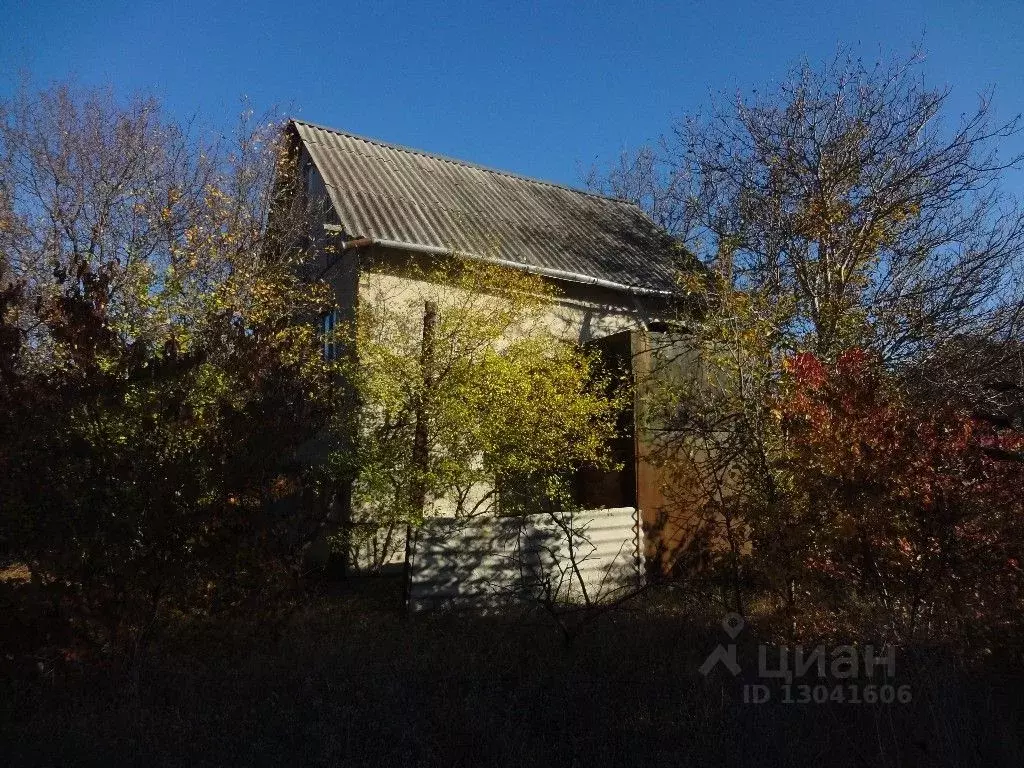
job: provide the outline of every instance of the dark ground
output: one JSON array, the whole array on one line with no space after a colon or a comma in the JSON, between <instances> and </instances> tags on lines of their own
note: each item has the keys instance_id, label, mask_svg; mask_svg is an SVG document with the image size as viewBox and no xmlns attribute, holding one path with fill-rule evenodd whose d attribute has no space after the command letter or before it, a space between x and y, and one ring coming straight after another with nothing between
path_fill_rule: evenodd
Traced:
<instances>
[{"instance_id":1,"label":"dark ground","mask_svg":"<svg viewBox=\"0 0 1024 768\"><path fill-rule=\"evenodd\" d=\"M713 765L718 766L1024 766L1024 688L1019 677L984 669L969 671L926 654L897 656L898 682L910 684L914 700L908 704L742 704L737 683L730 675L706 678L696 671L710 650L726 639L716 621L686 611L668 595L654 595L594 623L569 648L544 615L522 620L436 615L404 619L397 610L399 583L390 579L371 579L336 590L298 616L278 641L219 636L214 642L209 629L162 641L142 673L137 691L120 675L71 670L48 675L10 675L0 686L0 765L158 765L633 766Z\"/></svg>"}]
</instances>

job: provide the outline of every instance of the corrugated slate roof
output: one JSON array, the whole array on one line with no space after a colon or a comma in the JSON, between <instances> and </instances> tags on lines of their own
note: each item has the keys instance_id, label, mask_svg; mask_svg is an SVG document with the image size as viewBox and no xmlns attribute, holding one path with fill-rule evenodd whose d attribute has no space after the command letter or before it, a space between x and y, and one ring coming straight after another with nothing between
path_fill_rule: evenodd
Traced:
<instances>
[{"instance_id":1,"label":"corrugated slate roof","mask_svg":"<svg viewBox=\"0 0 1024 768\"><path fill-rule=\"evenodd\" d=\"M670 292L674 286L667 241L639 208L630 203L528 178L295 120L291 122L321 175L345 232L354 237L367 237L499 258L541 270L564 272L635 288Z\"/></svg>"}]
</instances>

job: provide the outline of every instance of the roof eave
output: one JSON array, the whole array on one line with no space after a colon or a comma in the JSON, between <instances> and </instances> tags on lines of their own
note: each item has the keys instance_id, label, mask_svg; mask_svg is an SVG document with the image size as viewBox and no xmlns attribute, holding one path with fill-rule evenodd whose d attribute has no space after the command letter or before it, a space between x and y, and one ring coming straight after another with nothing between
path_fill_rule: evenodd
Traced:
<instances>
[{"instance_id":1,"label":"roof eave","mask_svg":"<svg viewBox=\"0 0 1024 768\"><path fill-rule=\"evenodd\" d=\"M590 285L633 295L667 298L679 297L676 292L627 284L583 274L534 265L437 246L419 244L374 237L354 237L340 244L339 250L343 251L375 245L407 252L436 255L453 255L495 265L523 271L559 281ZM342 235L345 229L337 225L325 224L324 228L327 233L333 235Z\"/></svg>"}]
</instances>

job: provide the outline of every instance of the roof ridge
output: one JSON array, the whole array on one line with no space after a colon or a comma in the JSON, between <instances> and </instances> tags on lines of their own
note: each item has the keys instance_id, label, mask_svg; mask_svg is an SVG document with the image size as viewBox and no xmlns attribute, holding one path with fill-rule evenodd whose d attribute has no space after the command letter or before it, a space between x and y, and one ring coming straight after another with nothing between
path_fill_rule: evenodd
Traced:
<instances>
[{"instance_id":1,"label":"roof ridge","mask_svg":"<svg viewBox=\"0 0 1024 768\"><path fill-rule=\"evenodd\" d=\"M491 173L556 188L606 201L638 207L631 201L582 189L559 183L492 167L429 151L411 147L334 128L294 117L288 119L293 123L298 123L320 130L400 151Z\"/></svg>"}]
</instances>

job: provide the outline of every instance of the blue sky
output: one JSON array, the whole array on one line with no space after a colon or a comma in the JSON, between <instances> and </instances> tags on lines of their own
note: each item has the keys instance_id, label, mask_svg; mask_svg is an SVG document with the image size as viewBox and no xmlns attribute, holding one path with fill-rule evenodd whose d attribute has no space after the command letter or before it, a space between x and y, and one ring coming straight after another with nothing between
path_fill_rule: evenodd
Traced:
<instances>
[{"instance_id":1,"label":"blue sky","mask_svg":"<svg viewBox=\"0 0 1024 768\"><path fill-rule=\"evenodd\" d=\"M673 117L708 103L711 93L772 85L799 56L819 62L832 56L841 43L869 60L884 52L906 54L915 40L923 40L928 56L923 70L928 83L953 87L953 109L969 109L981 89L995 85L999 115L1010 116L1024 109L1024 3L1019 0L800 2L725 0L714 2L489 3L483 0L419 3L253 0L248 2L0 0L0 96L11 91L23 71L40 83L73 75L86 84L111 84L120 92L151 90L178 116L200 115L209 126L230 125L245 94L260 108L279 105L305 119L550 180L576 185L583 169L662 132ZM1024 138L1010 148L1024 149Z\"/></svg>"}]
</instances>

